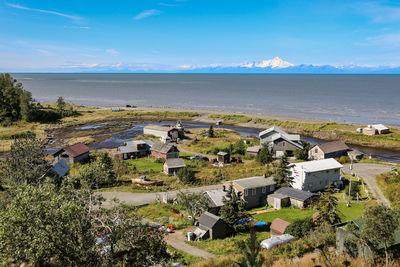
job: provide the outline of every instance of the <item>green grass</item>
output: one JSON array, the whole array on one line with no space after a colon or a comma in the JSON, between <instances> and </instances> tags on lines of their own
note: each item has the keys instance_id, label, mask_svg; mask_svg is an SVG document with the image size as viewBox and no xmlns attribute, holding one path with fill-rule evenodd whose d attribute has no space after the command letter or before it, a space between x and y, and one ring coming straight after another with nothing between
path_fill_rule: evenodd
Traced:
<instances>
[{"instance_id":1,"label":"green grass","mask_svg":"<svg viewBox=\"0 0 400 267\"><path fill-rule=\"evenodd\" d=\"M168 246L168 250L170 251L171 255L171 259L170 261L171 263L178 262L188 266L192 264L203 260L203 258L194 256L183 251L176 249L173 247L169 245Z\"/></svg>"},{"instance_id":2,"label":"green grass","mask_svg":"<svg viewBox=\"0 0 400 267\"><path fill-rule=\"evenodd\" d=\"M190 245L198 247L216 255L239 254L240 250L236 244L239 241L243 241L249 238L249 233L242 233L244 234L239 234L235 236L229 237L222 239L210 240L210 239L198 241L188 242ZM257 232L257 237L258 243L265 239L269 238L270 236L269 232Z\"/></svg>"},{"instance_id":3,"label":"green grass","mask_svg":"<svg viewBox=\"0 0 400 267\"><path fill-rule=\"evenodd\" d=\"M342 222L343 222L356 219L362 217L365 205L365 202L352 202L350 207L348 207L347 208L346 203L339 203L337 209L338 207L340 217L341 217Z\"/></svg>"},{"instance_id":4,"label":"green grass","mask_svg":"<svg viewBox=\"0 0 400 267\"><path fill-rule=\"evenodd\" d=\"M274 219L279 218L280 218L287 221L292 222L297 219L303 219L311 217L316 211L317 210L312 209L308 209L288 208L284 208L282 209L265 213L253 215L254 218L260 221L268 222L271 223Z\"/></svg>"},{"instance_id":5,"label":"green grass","mask_svg":"<svg viewBox=\"0 0 400 267\"><path fill-rule=\"evenodd\" d=\"M135 166L137 171L148 171L153 170L151 171L159 172L163 171L163 163L161 163L155 162L155 159L150 157L145 157L147 158L132 159L127 161L130 166Z\"/></svg>"}]
</instances>

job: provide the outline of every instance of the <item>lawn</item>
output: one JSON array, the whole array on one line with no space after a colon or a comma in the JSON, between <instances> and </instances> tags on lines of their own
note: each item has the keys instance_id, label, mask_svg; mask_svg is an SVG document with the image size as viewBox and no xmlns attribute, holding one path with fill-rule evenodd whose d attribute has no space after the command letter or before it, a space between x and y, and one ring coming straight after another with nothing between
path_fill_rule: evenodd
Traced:
<instances>
[{"instance_id":1,"label":"lawn","mask_svg":"<svg viewBox=\"0 0 400 267\"><path fill-rule=\"evenodd\" d=\"M149 203L151 204L142 207L137 210L138 214L142 216L151 221L159 223L163 225L173 224L176 229L182 229L187 228L193 225L193 222L187 219L187 215L185 211L180 206L171 204ZM182 217L176 216L172 211L172 209L179 211Z\"/></svg>"},{"instance_id":2,"label":"lawn","mask_svg":"<svg viewBox=\"0 0 400 267\"><path fill-rule=\"evenodd\" d=\"M212 240L210 239L198 241L188 242L190 245L198 247L216 255L238 254L242 251L237 247L236 243L239 241L245 240L249 238L249 233L242 233L244 234L239 234L235 236L224 238L226 239L220 239ZM269 232L261 231L263 232L257 232L257 237L258 243L265 239L269 238L270 236Z\"/></svg>"},{"instance_id":3,"label":"lawn","mask_svg":"<svg viewBox=\"0 0 400 267\"><path fill-rule=\"evenodd\" d=\"M352 205L349 207L346 206L346 203L339 203L338 206L339 214L341 218L342 222L343 222L356 219L362 217L365 205L365 202L355 202L350 204Z\"/></svg>"},{"instance_id":4,"label":"lawn","mask_svg":"<svg viewBox=\"0 0 400 267\"><path fill-rule=\"evenodd\" d=\"M194 256L183 251L175 249L175 248L169 245L168 244L168 249L171 254L171 258L170 261L171 263L178 262L183 264L186 266L190 266L191 264L199 262L203 260L203 258Z\"/></svg>"},{"instance_id":5,"label":"lawn","mask_svg":"<svg viewBox=\"0 0 400 267\"><path fill-rule=\"evenodd\" d=\"M308 209L288 208L284 208L282 209L273 211L260 214L253 215L254 218L260 221L268 222L271 223L274 219L279 218L280 218L287 221L292 222L297 219L302 219L309 218L317 211L313 209Z\"/></svg>"},{"instance_id":6,"label":"lawn","mask_svg":"<svg viewBox=\"0 0 400 267\"><path fill-rule=\"evenodd\" d=\"M134 159L126 160L126 161L130 166L135 167L137 171L149 171L151 170L155 172L162 172L163 170L163 163L159 162L156 161L155 158L150 157L146 157L144 158Z\"/></svg>"}]
</instances>

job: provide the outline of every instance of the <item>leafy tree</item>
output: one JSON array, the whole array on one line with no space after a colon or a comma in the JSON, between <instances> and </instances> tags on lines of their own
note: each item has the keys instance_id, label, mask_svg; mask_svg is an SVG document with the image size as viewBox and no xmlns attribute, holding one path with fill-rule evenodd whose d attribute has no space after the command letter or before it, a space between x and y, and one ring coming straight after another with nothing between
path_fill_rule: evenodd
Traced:
<instances>
[{"instance_id":1,"label":"leafy tree","mask_svg":"<svg viewBox=\"0 0 400 267\"><path fill-rule=\"evenodd\" d=\"M106 266L154 266L158 264L166 263L169 258L163 232L153 231L149 226L142 223L141 218L137 215L132 207L120 204L108 209L102 208L93 215L93 220L96 232L101 233L100 249L107 252L104 256L103 264Z\"/></svg>"},{"instance_id":2,"label":"leafy tree","mask_svg":"<svg viewBox=\"0 0 400 267\"><path fill-rule=\"evenodd\" d=\"M321 254L324 260L326 266L333 266L332 260L332 256L329 251L329 248L335 245L336 239L336 235L334 230L332 226L325 222L320 225L316 227L317 228L308 235L309 239L313 245Z\"/></svg>"},{"instance_id":3,"label":"leafy tree","mask_svg":"<svg viewBox=\"0 0 400 267\"><path fill-rule=\"evenodd\" d=\"M216 135L214 135L214 130L212 125L210 125L208 132L208 137L212 138Z\"/></svg>"},{"instance_id":4,"label":"leafy tree","mask_svg":"<svg viewBox=\"0 0 400 267\"><path fill-rule=\"evenodd\" d=\"M277 188L288 186L291 186L291 184L293 180L293 178L289 176L289 161L288 161L286 153L280 158L279 164L277 168L274 176L274 180L277 184Z\"/></svg>"},{"instance_id":5,"label":"leafy tree","mask_svg":"<svg viewBox=\"0 0 400 267\"><path fill-rule=\"evenodd\" d=\"M261 247L257 239L256 231L255 231L254 227L250 227L250 237L245 241L240 241L236 244L239 248L241 252L242 256L241 261L237 263L238 266L243 267L260 267L264 266L264 257L260 254L261 248Z\"/></svg>"},{"instance_id":6,"label":"leafy tree","mask_svg":"<svg viewBox=\"0 0 400 267\"><path fill-rule=\"evenodd\" d=\"M58 266L98 266L100 262L100 256L96 248L96 233L92 227L89 203L95 200L82 191L78 191L70 187L59 190L53 183L46 183L41 186L22 184L11 193L13 197L8 200L7 207L1 210L0 223L0 259L12 258L18 265L25 262L33 266L44 266L53 261Z\"/></svg>"},{"instance_id":7,"label":"leafy tree","mask_svg":"<svg viewBox=\"0 0 400 267\"><path fill-rule=\"evenodd\" d=\"M177 204L182 206L188 211L189 215L193 218L194 218L205 211L207 211L210 205L208 197L205 194L201 193L193 193L187 192L187 193L179 191L177 195Z\"/></svg>"},{"instance_id":8,"label":"leafy tree","mask_svg":"<svg viewBox=\"0 0 400 267\"><path fill-rule=\"evenodd\" d=\"M189 168L187 167L186 167L178 170L177 174L178 178L182 183L187 184L193 184L197 182L197 180L195 176L195 172Z\"/></svg>"},{"instance_id":9,"label":"leafy tree","mask_svg":"<svg viewBox=\"0 0 400 267\"><path fill-rule=\"evenodd\" d=\"M308 154L311 147L310 143L309 143L305 141L301 140L301 141L303 148L304 149L298 149L294 151L294 155L297 160L302 160L307 161L308 159Z\"/></svg>"},{"instance_id":10,"label":"leafy tree","mask_svg":"<svg viewBox=\"0 0 400 267\"><path fill-rule=\"evenodd\" d=\"M228 226L231 233L235 233L244 231L248 227L244 224L239 222L249 219L249 215L245 209L246 202L233 190L233 185L231 184L226 194L225 199L223 199L224 206L221 208L220 213L221 217L225 222Z\"/></svg>"},{"instance_id":11,"label":"leafy tree","mask_svg":"<svg viewBox=\"0 0 400 267\"><path fill-rule=\"evenodd\" d=\"M256 158L256 161L262 164L268 164L272 162L273 161L273 157L271 153L266 145L263 145L258 154Z\"/></svg>"},{"instance_id":12,"label":"leafy tree","mask_svg":"<svg viewBox=\"0 0 400 267\"><path fill-rule=\"evenodd\" d=\"M113 167L112 161L110 157L105 153L103 153L92 162L88 164L82 166L77 172L76 177L83 183L93 188L99 188L111 186L116 183L116 176Z\"/></svg>"},{"instance_id":13,"label":"leafy tree","mask_svg":"<svg viewBox=\"0 0 400 267\"><path fill-rule=\"evenodd\" d=\"M326 189L319 200L316 205L316 208L319 214L317 218L316 219L319 224L325 223L332 224L339 223L341 220L338 214L337 207L338 203L338 199L337 198L334 194L334 189L333 185L328 185Z\"/></svg>"},{"instance_id":14,"label":"leafy tree","mask_svg":"<svg viewBox=\"0 0 400 267\"><path fill-rule=\"evenodd\" d=\"M20 95L20 115L22 120L27 121L31 121L32 119L32 111L34 108L32 102L32 95L29 91L23 90Z\"/></svg>"},{"instance_id":15,"label":"leafy tree","mask_svg":"<svg viewBox=\"0 0 400 267\"><path fill-rule=\"evenodd\" d=\"M61 114L63 114L65 112L66 108L66 103L63 97L61 96L59 96L56 102L57 111Z\"/></svg>"},{"instance_id":16,"label":"leafy tree","mask_svg":"<svg viewBox=\"0 0 400 267\"><path fill-rule=\"evenodd\" d=\"M7 125L14 121L21 119L21 95L23 95L24 91L22 84L17 82L10 74L0 74L0 121L3 125Z\"/></svg>"},{"instance_id":17,"label":"leafy tree","mask_svg":"<svg viewBox=\"0 0 400 267\"><path fill-rule=\"evenodd\" d=\"M361 189L361 183L357 181L352 181L350 192L350 197L351 195L352 199L356 199L357 197L358 194L359 196ZM344 191L347 195L349 191L349 185L346 185L346 186Z\"/></svg>"},{"instance_id":18,"label":"leafy tree","mask_svg":"<svg viewBox=\"0 0 400 267\"><path fill-rule=\"evenodd\" d=\"M245 155L246 151L246 146L243 141L244 140L240 139L234 144L234 153L242 155Z\"/></svg>"},{"instance_id":19,"label":"leafy tree","mask_svg":"<svg viewBox=\"0 0 400 267\"><path fill-rule=\"evenodd\" d=\"M301 238L307 235L310 231L314 229L314 223L312 219L313 218L307 218L305 219L297 219L286 228L285 233L289 234L297 238Z\"/></svg>"},{"instance_id":20,"label":"leafy tree","mask_svg":"<svg viewBox=\"0 0 400 267\"><path fill-rule=\"evenodd\" d=\"M12 186L17 186L23 184L39 184L43 182L48 174L51 167L44 157L44 151L47 143L45 140L37 139L33 134L29 134L21 138L15 139L11 146L10 154L4 161L0 161L0 166L2 170L2 177L3 183Z\"/></svg>"},{"instance_id":21,"label":"leafy tree","mask_svg":"<svg viewBox=\"0 0 400 267\"><path fill-rule=\"evenodd\" d=\"M381 204L381 205L372 206L366 209L363 216L365 220L360 234L361 239L364 240L373 253L377 253L382 247L385 254L385 260L386 266L389 266L391 256L390 253L390 247L394 241L394 234L395 230L399 227L400 221L397 212Z\"/></svg>"}]
</instances>

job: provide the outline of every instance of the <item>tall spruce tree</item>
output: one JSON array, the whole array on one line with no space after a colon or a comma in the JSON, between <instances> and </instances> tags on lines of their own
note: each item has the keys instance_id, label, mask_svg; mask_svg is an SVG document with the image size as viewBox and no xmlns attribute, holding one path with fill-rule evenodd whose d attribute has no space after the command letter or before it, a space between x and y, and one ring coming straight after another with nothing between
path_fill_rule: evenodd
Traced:
<instances>
[{"instance_id":1,"label":"tall spruce tree","mask_svg":"<svg viewBox=\"0 0 400 267\"><path fill-rule=\"evenodd\" d=\"M316 208L319 214L317 218L316 219L318 224L326 223L333 224L339 223L341 220L337 210L338 200L337 198L334 194L334 188L332 184L331 184L327 186L327 187L319 200L316 205Z\"/></svg>"},{"instance_id":2,"label":"tall spruce tree","mask_svg":"<svg viewBox=\"0 0 400 267\"><path fill-rule=\"evenodd\" d=\"M293 180L293 178L289 176L290 172L289 171L289 161L288 161L286 153L280 158L280 159L278 167L276 170L274 177L274 181L276 182L276 187L278 188L287 186L291 186L291 184Z\"/></svg>"}]
</instances>

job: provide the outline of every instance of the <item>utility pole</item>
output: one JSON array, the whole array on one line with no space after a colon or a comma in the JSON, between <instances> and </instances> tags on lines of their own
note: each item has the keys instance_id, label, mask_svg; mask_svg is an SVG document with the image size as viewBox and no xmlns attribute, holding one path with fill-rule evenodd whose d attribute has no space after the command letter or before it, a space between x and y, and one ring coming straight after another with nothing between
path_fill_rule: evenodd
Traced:
<instances>
[{"instance_id":1,"label":"utility pole","mask_svg":"<svg viewBox=\"0 0 400 267\"><path fill-rule=\"evenodd\" d=\"M350 170L350 179L349 186L349 190L348 195L349 193L347 207L350 207L350 200L351 194L350 196L351 190L351 185L353 173L352 171L353 169L353 161L351 158L351 163L349 168Z\"/></svg>"}]
</instances>

